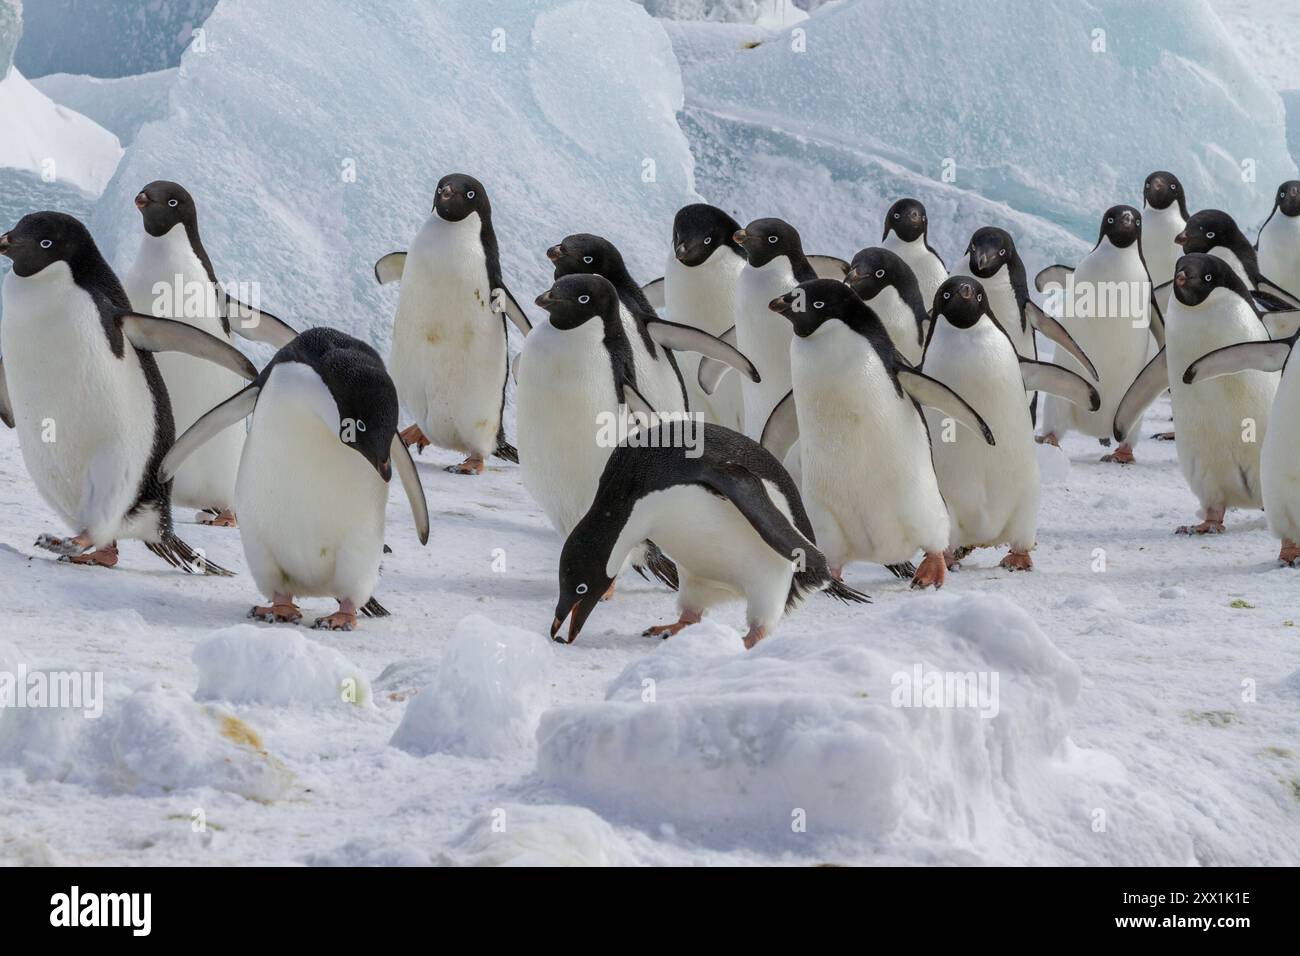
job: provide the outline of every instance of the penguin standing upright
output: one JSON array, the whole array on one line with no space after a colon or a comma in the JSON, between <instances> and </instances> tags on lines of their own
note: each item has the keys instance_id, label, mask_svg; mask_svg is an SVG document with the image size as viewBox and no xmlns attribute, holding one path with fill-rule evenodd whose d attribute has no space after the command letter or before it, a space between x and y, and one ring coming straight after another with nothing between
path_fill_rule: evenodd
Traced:
<instances>
[{"instance_id":1,"label":"penguin standing upright","mask_svg":"<svg viewBox=\"0 0 1300 956\"><path fill-rule=\"evenodd\" d=\"M278 318L232 298L219 282L199 234L196 203L188 191L174 182L157 181L147 184L134 199L141 216L144 233L136 258L122 281L135 312L182 321L230 343L232 331L248 339L281 347L297 334ZM207 513L199 523L234 527L233 496L244 431L234 426L213 439L180 469L173 480L172 503L197 508ZM156 360L170 396L177 434L185 431L204 413L242 386L239 377L220 367L184 354L159 354Z\"/></svg>"},{"instance_id":2,"label":"penguin standing upright","mask_svg":"<svg viewBox=\"0 0 1300 956\"><path fill-rule=\"evenodd\" d=\"M1262 274L1270 277L1295 297L1300 291L1300 180L1291 180L1281 184L1277 192L1273 209L1261 228L1256 244L1258 268Z\"/></svg>"},{"instance_id":3,"label":"penguin standing upright","mask_svg":"<svg viewBox=\"0 0 1300 956\"><path fill-rule=\"evenodd\" d=\"M397 433L399 409L396 390L377 352L367 344L333 329L312 328L279 350L254 382L205 414L179 439L162 461L161 472L165 479L212 438L251 415L252 421L239 465L236 498L244 550L254 580L271 602L251 609L250 617L269 622L297 622L302 616L294 598L305 596L333 596L339 603L339 611L316 619L315 628L353 630L358 610L373 617L389 613L372 597L383 551L388 483L394 471L399 475L413 511L419 540L427 544L429 525L427 506L413 460Z\"/></svg>"},{"instance_id":4,"label":"penguin standing upright","mask_svg":"<svg viewBox=\"0 0 1300 956\"><path fill-rule=\"evenodd\" d=\"M390 253L376 262L375 273L381 284L401 279L401 289L395 318L389 367L402 404L417 421L401 433L404 441L422 448L429 443L466 454L464 462L446 468L456 474L481 474L488 455L517 462L517 452L505 439L503 416L508 373L506 320L513 322L524 336L531 328L528 319L503 283L491 208L486 191L478 180L463 174L450 174L439 180L432 211L407 251Z\"/></svg>"},{"instance_id":5,"label":"penguin standing upright","mask_svg":"<svg viewBox=\"0 0 1300 956\"><path fill-rule=\"evenodd\" d=\"M41 212L28 215L0 239L0 252L14 263L3 284L4 319L0 326L1 418L16 429L25 464L42 496L75 533L69 538L43 534L35 544L73 562L112 567L118 562L117 539L137 538L162 559L189 572L230 574L192 549L173 533L169 482L158 478L158 463L174 439L174 422L167 390L152 352L179 351L216 363L248 380L257 374L249 360L227 343L184 323L134 313L125 292L84 225L65 213Z\"/></svg>"},{"instance_id":6,"label":"penguin standing upright","mask_svg":"<svg viewBox=\"0 0 1300 956\"><path fill-rule=\"evenodd\" d=\"M1199 210L1190 217L1186 226L1176 239L1185 254L1211 254L1228 263L1249 291L1258 306L1266 310L1292 310L1300 308L1300 294L1284 288L1261 271L1256 250L1248 241L1232 217L1220 209Z\"/></svg>"},{"instance_id":7,"label":"penguin standing upright","mask_svg":"<svg viewBox=\"0 0 1300 956\"><path fill-rule=\"evenodd\" d=\"M920 365L929 323L926 306L917 280L912 270L900 256L882 247L871 247L859 251L851 262L846 282L879 319L899 353L913 366Z\"/></svg>"},{"instance_id":8,"label":"penguin standing upright","mask_svg":"<svg viewBox=\"0 0 1300 956\"><path fill-rule=\"evenodd\" d=\"M991 446L996 440L976 411L945 385L917 371L899 353L879 319L848 285L830 280L812 280L771 302L771 309L792 322L796 337L791 347L792 391L775 409L764 431L763 446L782 459L796 435L800 440L802 493L818 543L829 563L831 575L839 580L843 566L852 560L867 560L887 565L908 563L919 549L926 556L912 578L912 588L944 585L950 521L935 473L929 431L920 406L933 407L972 430Z\"/></svg>"},{"instance_id":9,"label":"penguin standing upright","mask_svg":"<svg viewBox=\"0 0 1300 956\"><path fill-rule=\"evenodd\" d=\"M1172 280L1176 261L1182 253L1175 239L1186 227L1188 212L1185 191L1181 183L1173 173L1160 170L1152 173L1146 178L1143 189L1143 220L1140 244L1141 253L1153 283L1158 287ZM1166 308L1167 300L1158 302L1161 309Z\"/></svg>"},{"instance_id":10,"label":"penguin standing upright","mask_svg":"<svg viewBox=\"0 0 1300 956\"><path fill-rule=\"evenodd\" d=\"M928 215L924 206L918 199L904 198L894 202L886 213L882 239L883 247L899 255L915 275L923 302L929 307L939 286L948 278L948 272L942 259L928 243Z\"/></svg>"},{"instance_id":11,"label":"penguin standing upright","mask_svg":"<svg viewBox=\"0 0 1300 956\"><path fill-rule=\"evenodd\" d=\"M936 295L931 332L921 371L963 397L982 417L996 438L996 446L989 446L982 435L955 426L946 413L929 409L926 413L931 433L941 436L933 445L935 472L950 515L949 571L973 548L1011 545L1000 566L1012 570L1032 570L1030 552L1035 544L1040 485L1029 410L1024 398L1026 391L1038 390L1060 395L1094 410L1100 406L1099 392L1078 375L1059 366L1019 356L1008 332L996 321L983 287L971 277L955 276L945 281Z\"/></svg>"},{"instance_id":12,"label":"penguin standing upright","mask_svg":"<svg viewBox=\"0 0 1300 956\"><path fill-rule=\"evenodd\" d=\"M1245 284L1229 262L1213 254L1195 253L1179 258L1166 324L1166 345L1134 381L1117 409L1114 428L1116 439L1125 441L1140 420L1143 410L1166 388L1170 389L1179 463L1187 483L1200 502L1203 520L1199 524L1178 527L1178 533L1219 533L1223 530L1226 508L1261 508L1260 444L1267 436L1270 411L1277 385L1277 372L1250 371L1218 378L1188 387L1183 376L1193 362L1210 352L1244 342L1266 342L1270 337Z\"/></svg>"},{"instance_id":13,"label":"penguin standing upright","mask_svg":"<svg viewBox=\"0 0 1300 956\"><path fill-rule=\"evenodd\" d=\"M571 644L630 554L643 541L652 537L677 564L680 580L678 622L646 629L645 635L667 637L700 620L707 608L736 597L745 600L748 631L743 641L748 649L769 634L784 616L812 594L823 591L844 602L867 602L869 598L831 577L825 556L819 551L796 485L779 462L752 440L721 426L704 424L699 456L688 455L672 440L671 425L658 425L658 434L616 448L603 472L594 502L565 542L559 569L560 592L550 633L555 640L566 618L570 620L567 641Z\"/></svg>"}]
</instances>

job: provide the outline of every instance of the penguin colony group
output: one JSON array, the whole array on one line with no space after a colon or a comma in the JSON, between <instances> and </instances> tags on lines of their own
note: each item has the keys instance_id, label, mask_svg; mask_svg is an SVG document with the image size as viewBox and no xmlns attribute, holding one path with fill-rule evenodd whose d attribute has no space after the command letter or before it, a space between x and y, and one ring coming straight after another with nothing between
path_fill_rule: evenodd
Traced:
<instances>
[{"instance_id":1,"label":"penguin colony group","mask_svg":"<svg viewBox=\"0 0 1300 956\"><path fill-rule=\"evenodd\" d=\"M1031 570L1040 484L1034 446L1076 430L1117 446L1102 460L1130 464L1143 410L1169 388L1179 462L1203 513L1180 533L1221 533L1226 508L1264 508L1284 564L1300 568L1300 374L1289 362L1300 324L1300 181L1284 183L1254 246L1224 211L1189 212L1180 180L1163 170L1146 178L1142 210L1122 204L1105 211L1094 249L1075 267L1052 265L1036 275L1037 291L1066 295L1057 319L1030 300L1026 268L1005 229L978 228L965 251L969 274L952 274L929 243L926 209L903 198L887 210L881 242L845 260L806 254L795 227L776 218L743 226L712 205L689 204L675 216L665 276L641 286L608 239L572 234L548 249L555 283L534 300L547 317L534 326L504 282L488 193L477 179L456 173L439 181L431 213L407 249L380 258L376 280L401 283L388 363L368 344L326 327L298 333L275 316L226 296L200 239L195 199L179 184L154 181L135 196L144 231L135 264L120 282L80 221L57 212L30 213L0 238L0 253L10 258L0 329L0 418L17 433L28 473L72 534L41 534L35 545L79 565L115 566L119 539L133 538L188 573L229 575L175 535L172 504L199 509L203 523L238 528L250 572L267 601L250 612L264 622L298 622L298 597L334 597L339 608L314 626L349 630L361 614L386 615L374 595L383 553L388 482L397 473L426 544L430 518L409 446L433 445L466 455L450 472L477 476L491 455L520 464L521 481L563 537L552 638L571 643L627 565L678 590L679 620L645 633L671 636L723 600L745 600L750 648L817 591L849 603L869 600L841 579L852 560L880 563L918 588L939 587L973 548L1008 546L1002 568ZM518 388L518 449L502 427L506 388L512 374ZM279 349L260 372L234 345L236 335ZM601 440L601 421L622 426L623 441ZM511 323L524 338L512 365L507 346ZM1039 336L1055 342L1054 363L1039 359ZM399 432L401 407L415 420Z\"/></svg>"}]
</instances>

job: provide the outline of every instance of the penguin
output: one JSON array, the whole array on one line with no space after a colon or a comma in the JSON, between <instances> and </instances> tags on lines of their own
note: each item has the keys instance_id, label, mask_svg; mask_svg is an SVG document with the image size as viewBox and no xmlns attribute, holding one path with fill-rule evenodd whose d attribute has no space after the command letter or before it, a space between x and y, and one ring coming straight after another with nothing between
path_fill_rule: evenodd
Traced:
<instances>
[{"instance_id":1,"label":"penguin","mask_svg":"<svg viewBox=\"0 0 1300 956\"><path fill-rule=\"evenodd\" d=\"M68 538L43 533L35 545L73 563L111 567L118 563L118 539L141 539L155 555L188 572L228 576L230 572L206 559L173 533L170 482L158 479L158 464L175 435L170 399L153 353L174 350L212 362L247 380L257 375L250 361L228 343L182 322L132 312L126 293L83 224L71 216L49 211L29 214L0 238L0 252L13 262L3 286L4 321L0 325L0 382L4 382L0 418L16 429L25 464L43 498L75 533Z\"/></svg>"},{"instance_id":2,"label":"penguin","mask_svg":"<svg viewBox=\"0 0 1300 956\"><path fill-rule=\"evenodd\" d=\"M949 276L944 261L928 242L928 217L924 204L913 198L902 198L893 203L886 214L882 238L883 247L899 255L913 271L924 303L931 304L938 288Z\"/></svg>"},{"instance_id":3,"label":"penguin","mask_svg":"<svg viewBox=\"0 0 1300 956\"><path fill-rule=\"evenodd\" d=\"M1300 417L1300 364L1291 362L1298 336L1294 334L1285 340L1254 341L1225 346L1195 360L1183 374L1182 381L1187 386L1251 370L1264 373L1281 372L1270 414L1270 426L1263 439L1260 451L1261 496L1269 528L1282 542L1277 562L1284 567L1300 568L1300 431L1294 424Z\"/></svg>"},{"instance_id":4,"label":"penguin","mask_svg":"<svg viewBox=\"0 0 1300 956\"><path fill-rule=\"evenodd\" d=\"M1246 238L1230 215L1220 210L1208 209L1199 211L1191 216L1184 230L1175 238L1185 254L1204 253L1213 254L1228 263L1242 280L1258 305L1265 310L1289 310L1300 308L1300 298L1261 272L1256 251Z\"/></svg>"},{"instance_id":5,"label":"penguin","mask_svg":"<svg viewBox=\"0 0 1300 956\"><path fill-rule=\"evenodd\" d=\"M793 334L790 324L770 311L769 303L802 282L821 277L842 280L848 270L847 263L829 256L810 257L805 255L799 234L793 226L781 219L766 218L753 221L734 235L734 241L744 249L747 263L737 282L734 322L738 347L757 367L762 381L742 383L744 410L744 434L758 440L772 410L790 389L789 349Z\"/></svg>"},{"instance_id":6,"label":"penguin","mask_svg":"<svg viewBox=\"0 0 1300 956\"><path fill-rule=\"evenodd\" d=\"M253 607L248 616L266 622L295 623L303 618L294 598L312 596L334 597L339 609L314 621L314 628L346 631L355 628L358 610L371 617L389 614L373 597L383 551L388 482L396 471L411 505L419 541L426 545L430 533L427 505L414 462L397 432L399 409L397 391L378 353L364 342L330 328L311 328L280 349L253 382L202 416L171 448L161 462L160 477L166 481L207 442L251 415L252 419L239 464L235 498L245 556L254 580L271 603Z\"/></svg>"},{"instance_id":7,"label":"penguin","mask_svg":"<svg viewBox=\"0 0 1300 956\"><path fill-rule=\"evenodd\" d=\"M764 430L763 446L782 459L796 436L800 439L802 492L816 539L837 581L849 560L866 560L888 565L910 562L919 549L926 556L911 579L911 588L943 587L951 526L932 458L930 435L921 406L931 407L968 428L990 446L996 438L978 413L946 385L916 370L898 351L883 323L847 284L820 278L806 282L770 303L770 308L791 322L796 337L791 347L792 390L775 409ZM905 269L899 257L886 253Z\"/></svg>"},{"instance_id":8,"label":"penguin","mask_svg":"<svg viewBox=\"0 0 1300 956\"><path fill-rule=\"evenodd\" d=\"M664 276L646 285L643 291L650 304L675 322L695 326L734 346L736 342L734 319L737 280L746 263L744 252L733 236L742 228L735 219L719 208L701 202L682 207L675 215L672 230L672 251L667 260ZM737 430L743 428L743 405L740 376L725 375L730 366L688 355L678 356L691 407L705 416L705 420Z\"/></svg>"},{"instance_id":9,"label":"penguin","mask_svg":"<svg viewBox=\"0 0 1300 956\"><path fill-rule=\"evenodd\" d=\"M1272 211L1260 229L1256 244L1258 269L1264 274L1270 276L1282 287L1293 293L1300 293L1300 179L1283 182L1278 189Z\"/></svg>"},{"instance_id":10,"label":"penguin","mask_svg":"<svg viewBox=\"0 0 1300 956\"><path fill-rule=\"evenodd\" d=\"M644 635L667 637L700 620L708 608L736 597L746 601L746 649L756 645L810 595L821 591L845 603L866 603L870 598L831 577L825 555L816 547L813 530L793 480L779 462L754 441L721 426L704 423L700 457L691 457L672 445L671 425L659 425L657 436L635 444L630 441L614 450L602 474L595 500L565 542L559 565L559 596L550 633L554 640L572 643L630 553L641 541L652 537L677 564L681 585L678 595L679 618L675 623L650 627ZM558 636L566 618L570 622L566 639Z\"/></svg>"},{"instance_id":11,"label":"penguin","mask_svg":"<svg viewBox=\"0 0 1300 956\"><path fill-rule=\"evenodd\" d=\"M1267 436L1270 410L1277 386L1277 373L1253 371L1217 378L1189 388L1183 376L1193 362L1214 350L1245 342L1266 342L1271 338L1250 293L1233 266L1219 255L1192 253L1178 259L1170 307L1166 319L1166 343L1129 388L1117 409L1114 426L1115 439L1125 442L1138 423L1144 410L1166 388L1170 389L1179 463L1187 483L1202 507L1202 522L1177 528L1178 534L1222 533L1227 508L1261 508L1260 443Z\"/></svg>"},{"instance_id":12,"label":"penguin","mask_svg":"<svg viewBox=\"0 0 1300 956\"><path fill-rule=\"evenodd\" d=\"M870 247L859 251L852 260L845 280L851 288L870 308L887 331L894 346L909 364L915 366L920 364L928 325L927 307L914 272L900 256L883 247Z\"/></svg>"},{"instance_id":13,"label":"penguin","mask_svg":"<svg viewBox=\"0 0 1300 956\"><path fill-rule=\"evenodd\" d=\"M1001 567L1014 571L1033 569L1030 553L1035 544L1039 494L1039 471L1026 392L1035 390L1060 395L1094 411L1100 407L1100 393L1082 377L1057 365L1019 356L1010 332L1001 326L982 285L976 279L958 275L943 282L936 296L929 339L920 371L947 386L977 410L997 440L993 447L981 436L956 427L944 412L926 409L930 432L941 437L932 447L935 470L950 517L950 541L947 556L948 570L954 570L970 549L1010 544L1010 552L1001 560Z\"/></svg>"},{"instance_id":14,"label":"penguin","mask_svg":"<svg viewBox=\"0 0 1300 956\"><path fill-rule=\"evenodd\" d=\"M1100 224L1097 242L1075 271L1071 270L1065 288L1056 287L1062 306L1061 323L1092 359L1103 404L1093 413L1058 397L1048 396L1044 410L1044 431L1036 440L1056 446L1064 435L1076 429L1109 445L1116 407L1129 386L1146 365L1151 334L1151 281L1142 253L1143 216L1138 210L1124 204L1108 208ZM1101 461L1125 464L1135 461L1132 444L1139 436L1135 434ZM1082 374L1086 371L1067 352L1056 359L1059 365ZM1035 279L1040 292L1047 288L1049 269ZM1053 276L1050 285L1060 281Z\"/></svg>"},{"instance_id":15,"label":"penguin","mask_svg":"<svg viewBox=\"0 0 1300 956\"><path fill-rule=\"evenodd\" d=\"M234 299L219 282L199 234L196 203L190 193L177 183L159 180L149 183L135 197L135 207L140 211L144 234L135 260L122 279L133 309L139 313L182 321L233 344L232 332L252 341L272 344L278 349L294 337L295 331L275 316ZM234 527L233 499L235 480L244 434L240 428L230 428L193 457L174 477L172 495L173 504L201 509L200 524ZM184 354L163 353L156 360L170 396L177 433L183 432L211 407L238 389L242 381L227 370Z\"/></svg>"},{"instance_id":16,"label":"penguin","mask_svg":"<svg viewBox=\"0 0 1300 956\"><path fill-rule=\"evenodd\" d=\"M1143 190L1143 222L1140 243L1140 249L1153 283L1158 287L1172 280L1176 261L1182 253L1174 238L1185 229L1188 218L1188 210L1185 191L1179 179L1171 172L1159 170L1151 173L1145 180ZM1168 302L1163 301L1158 303L1163 311Z\"/></svg>"},{"instance_id":17,"label":"penguin","mask_svg":"<svg viewBox=\"0 0 1300 956\"><path fill-rule=\"evenodd\" d=\"M480 181L456 172L439 180L431 214L413 240L409 251L389 253L376 263L375 276L381 284L401 280L401 288L395 317L389 366L401 403L417 421L402 432L403 440L421 450L429 444L466 454L464 461L445 470L462 475L480 475L489 454L516 463L516 449L505 440L503 417L508 372L507 319L526 337L531 328L529 320L503 282L489 196Z\"/></svg>"}]
</instances>

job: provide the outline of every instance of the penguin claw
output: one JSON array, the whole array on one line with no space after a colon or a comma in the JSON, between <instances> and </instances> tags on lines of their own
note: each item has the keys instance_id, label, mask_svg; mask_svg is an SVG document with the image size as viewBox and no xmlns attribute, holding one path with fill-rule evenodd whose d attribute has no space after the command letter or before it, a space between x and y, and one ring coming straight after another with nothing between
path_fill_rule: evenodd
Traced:
<instances>
[{"instance_id":1,"label":"penguin claw","mask_svg":"<svg viewBox=\"0 0 1300 956\"><path fill-rule=\"evenodd\" d=\"M432 443L423 433L421 429L418 425L411 425L398 433L404 445L408 446L415 445L417 453L422 453L423 449Z\"/></svg>"},{"instance_id":2,"label":"penguin claw","mask_svg":"<svg viewBox=\"0 0 1300 956\"><path fill-rule=\"evenodd\" d=\"M1186 525L1180 526L1175 530L1175 534L1182 535L1193 535L1222 534L1225 530L1224 526L1222 522L1216 522L1207 520L1195 525Z\"/></svg>"},{"instance_id":3,"label":"penguin claw","mask_svg":"<svg viewBox=\"0 0 1300 956\"><path fill-rule=\"evenodd\" d=\"M294 604L274 604L265 606L254 606L248 613L248 618L265 623L272 624L283 623L298 624L302 617L300 610Z\"/></svg>"},{"instance_id":4,"label":"penguin claw","mask_svg":"<svg viewBox=\"0 0 1300 956\"><path fill-rule=\"evenodd\" d=\"M313 622L311 629L349 632L354 630L356 625L356 617L354 613L339 611L332 614L320 617Z\"/></svg>"},{"instance_id":5,"label":"penguin claw","mask_svg":"<svg viewBox=\"0 0 1300 956\"><path fill-rule=\"evenodd\" d=\"M1300 569L1300 546L1288 540L1284 541L1280 551L1278 560L1280 566Z\"/></svg>"},{"instance_id":6,"label":"penguin claw","mask_svg":"<svg viewBox=\"0 0 1300 956\"><path fill-rule=\"evenodd\" d=\"M199 517L197 524L214 527L237 528L237 518L231 509L222 509L220 510L208 510L204 516Z\"/></svg>"},{"instance_id":7,"label":"penguin claw","mask_svg":"<svg viewBox=\"0 0 1300 956\"><path fill-rule=\"evenodd\" d=\"M1032 559L1030 555L1027 551L1018 551L1012 550L1005 556L1000 563L1000 567L1004 568L1011 571L1031 571L1033 567Z\"/></svg>"},{"instance_id":8,"label":"penguin claw","mask_svg":"<svg viewBox=\"0 0 1300 956\"><path fill-rule=\"evenodd\" d=\"M483 459L472 456L460 463L456 465L447 466L444 470L452 474L465 475L481 475L485 468Z\"/></svg>"},{"instance_id":9,"label":"penguin claw","mask_svg":"<svg viewBox=\"0 0 1300 956\"><path fill-rule=\"evenodd\" d=\"M86 541L79 536L71 538L63 538L43 532L34 542L34 546L68 558L84 553L92 547L91 542Z\"/></svg>"},{"instance_id":10,"label":"penguin claw","mask_svg":"<svg viewBox=\"0 0 1300 956\"><path fill-rule=\"evenodd\" d=\"M119 559L119 553L116 545L72 555L64 554L57 559L61 563L71 563L81 565L94 566L110 568L115 567Z\"/></svg>"},{"instance_id":11,"label":"penguin claw","mask_svg":"<svg viewBox=\"0 0 1300 956\"><path fill-rule=\"evenodd\" d=\"M1159 432L1152 435L1152 439L1160 441L1175 441L1175 431L1167 431L1165 432Z\"/></svg>"}]
</instances>

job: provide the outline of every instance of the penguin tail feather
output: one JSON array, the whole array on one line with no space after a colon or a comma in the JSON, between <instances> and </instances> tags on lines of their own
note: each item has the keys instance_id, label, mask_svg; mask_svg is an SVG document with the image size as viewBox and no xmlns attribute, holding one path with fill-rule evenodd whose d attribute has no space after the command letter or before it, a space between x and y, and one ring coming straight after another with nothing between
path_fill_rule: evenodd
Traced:
<instances>
[{"instance_id":1,"label":"penguin tail feather","mask_svg":"<svg viewBox=\"0 0 1300 956\"><path fill-rule=\"evenodd\" d=\"M201 573L210 576L233 577L235 573L209 560L173 533L167 531L158 542L145 542L148 549L171 565L191 574Z\"/></svg>"},{"instance_id":2,"label":"penguin tail feather","mask_svg":"<svg viewBox=\"0 0 1300 956\"><path fill-rule=\"evenodd\" d=\"M373 597L360 608L361 612L368 617L382 617L389 616L390 612Z\"/></svg>"},{"instance_id":3,"label":"penguin tail feather","mask_svg":"<svg viewBox=\"0 0 1300 956\"><path fill-rule=\"evenodd\" d=\"M844 603L872 603L870 596L836 580L832 579L823 593Z\"/></svg>"},{"instance_id":4,"label":"penguin tail feather","mask_svg":"<svg viewBox=\"0 0 1300 956\"><path fill-rule=\"evenodd\" d=\"M512 445L506 441L504 435L498 436L498 441L494 456L508 462L519 464L519 459L517 449Z\"/></svg>"},{"instance_id":5,"label":"penguin tail feather","mask_svg":"<svg viewBox=\"0 0 1300 956\"><path fill-rule=\"evenodd\" d=\"M916 574L916 568L914 564L910 562L905 562L896 564L884 565L896 578L903 579L910 579Z\"/></svg>"},{"instance_id":6,"label":"penguin tail feather","mask_svg":"<svg viewBox=\"0 0 1300 956\"><path fill-rule=\"evenodd\" d=\"M679 587L679 582L677 568L674 562L670 559L651 541L646 540L645 544L645 565L633 565L634 570L644 579L649 580L646 571L648 570L652 576L672 590L676 591Z\"/></svg>"}]
</instances>

